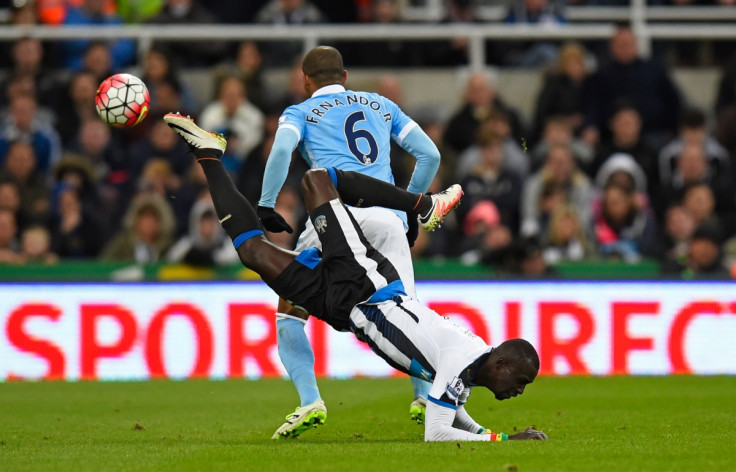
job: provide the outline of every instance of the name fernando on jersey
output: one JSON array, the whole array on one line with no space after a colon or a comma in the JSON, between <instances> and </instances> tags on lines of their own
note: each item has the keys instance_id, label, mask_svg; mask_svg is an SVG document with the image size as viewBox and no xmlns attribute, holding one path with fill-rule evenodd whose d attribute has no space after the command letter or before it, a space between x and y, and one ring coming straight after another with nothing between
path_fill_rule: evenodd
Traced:
<instances>
[{"instance_id":1,"label":"name fernando on jersey","mask_svg":"<svg viewBox=\"0 0 736 472\"><path fill-rule=\"evenodd\" d=\"M384 121L390 121L392 118L391 112L382 112L382 107L380 102L376 100L369 100L366 96L355 94L340 97L330 98L326 99L317 105L308 112L306 116L306 123L319 124L319 119L334 108L358 104L367 107L383 117ZM341 98L345 98L344 102Z\"/></svg>"}]
</instances>

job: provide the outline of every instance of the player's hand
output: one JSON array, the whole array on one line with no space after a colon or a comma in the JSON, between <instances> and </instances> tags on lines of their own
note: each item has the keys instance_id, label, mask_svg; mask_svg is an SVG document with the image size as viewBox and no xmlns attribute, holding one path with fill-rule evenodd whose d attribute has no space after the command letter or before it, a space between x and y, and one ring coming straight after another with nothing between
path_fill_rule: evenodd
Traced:
<instances>
[{"instance_id":1,"label":"player's hand","mask_svg":"<svg viewBox=\"0 0 736 472\"><path fill-rule=\"evenodd\" d=\"M276 233L285 231L288 233L293 233L293 229L291 227L280 214L276 212L273 208L258 206L257 211L258 216L264 228L270 232Z\"/></svg>"},{"instance_id":2,"label":"player's hand","mask_svg":"<svg viewBox=\"0 0 736 472\"><path fill-rule=\"evenodd\" d=\"M416 240L418 236L418 222L417 218L415 214L408 214L407 217L408 231L407 229L406 235L409 247L413 247Z\"/></svg>"},{"instance_id":3,"label":"player's hand","mask_svg":"<svg viewBox=\"0 0 736 472\"><path fill-rule=\"evenodd\" d=\"M529 427L524 430L508 437L509 440L547 440L548 438L544 432L534 429L534 427Z\"/></svg>"}]
</instances>

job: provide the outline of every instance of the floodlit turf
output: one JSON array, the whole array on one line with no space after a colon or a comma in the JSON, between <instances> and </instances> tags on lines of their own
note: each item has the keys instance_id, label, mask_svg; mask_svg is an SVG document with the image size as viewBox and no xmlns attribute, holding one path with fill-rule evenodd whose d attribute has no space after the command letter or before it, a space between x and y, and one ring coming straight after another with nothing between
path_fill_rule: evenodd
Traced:
<instances>
[{"instance_id":1,"label":"floodlit turf","mask_svg":"<svg viewBox=\"0 0 736 472\"><path fill-rule=\"evenodd\" d=\"M412 387L407 379L321 380L322 393L329 411L327 424L304 434L301 439L273 441L269 438L287 412L296 406L296 395L289 383L283 380L243 381L161 381L134 383L0 383L0 471L88 470L93 471L176 470L329 471L539 471L717 471L736 470L736 377L585 378L539 378L522 397L502 402L495 401L483 390L475 389L467 408L481 424L508 432L534 424L549 434L548 442L464 443L424 444L421 428L407 419Z\"/></svg>"}]
</instances>

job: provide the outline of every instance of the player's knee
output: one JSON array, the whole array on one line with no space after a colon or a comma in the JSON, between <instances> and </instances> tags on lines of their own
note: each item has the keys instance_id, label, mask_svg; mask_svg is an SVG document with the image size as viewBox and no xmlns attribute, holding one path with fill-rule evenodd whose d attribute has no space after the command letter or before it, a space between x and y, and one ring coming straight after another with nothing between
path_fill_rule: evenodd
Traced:
<instances>
[{"instance_id":1,"label":"player's knee","mask_svg":"<svg viewBox=\"0 0 736 472\"><path fill-rule=\"evenodd\" d=\"M326 169L322 168L310 169L304 175L301 184L301 190L304 195L315 193L318 189L324 189L325 187L331 180Z\"/></svg>"},{"instance_id":2,"label":"player's knee","mask_svg":"<svg viewBox=\"0 0 736 472\"><path fill-rule=\"evenodd\" d=\"M304 197L307 209L310 213L318 206L333 199L338 198L338 194L326 169L313 169L306 172L301 183L301 190Z\"/></svg>"}]
</instances>

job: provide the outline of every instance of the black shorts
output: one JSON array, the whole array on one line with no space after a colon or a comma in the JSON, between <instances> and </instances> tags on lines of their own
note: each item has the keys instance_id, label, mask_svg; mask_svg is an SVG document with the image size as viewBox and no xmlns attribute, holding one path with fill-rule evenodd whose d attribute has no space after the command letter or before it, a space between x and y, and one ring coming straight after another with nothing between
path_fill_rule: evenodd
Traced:
<instances>
[{"instance_id":1,"label":"black shorts","mask_svg":"<svg viewBox=\"0 0 736 472\"><path fill-rule=\"evenodd\" d=\"M313 248L302 251L297 257L276 279L270 286L277 294L292 304L305 310L310 314L326 322L339 331L349 331L349 314L355 305L368 299L376 292L390 283L399 280L398 273L390 262L369 244L349 211L337 198L318 207L310 217L322 244L323 252Z\"/></svg>"}]
</instances>

